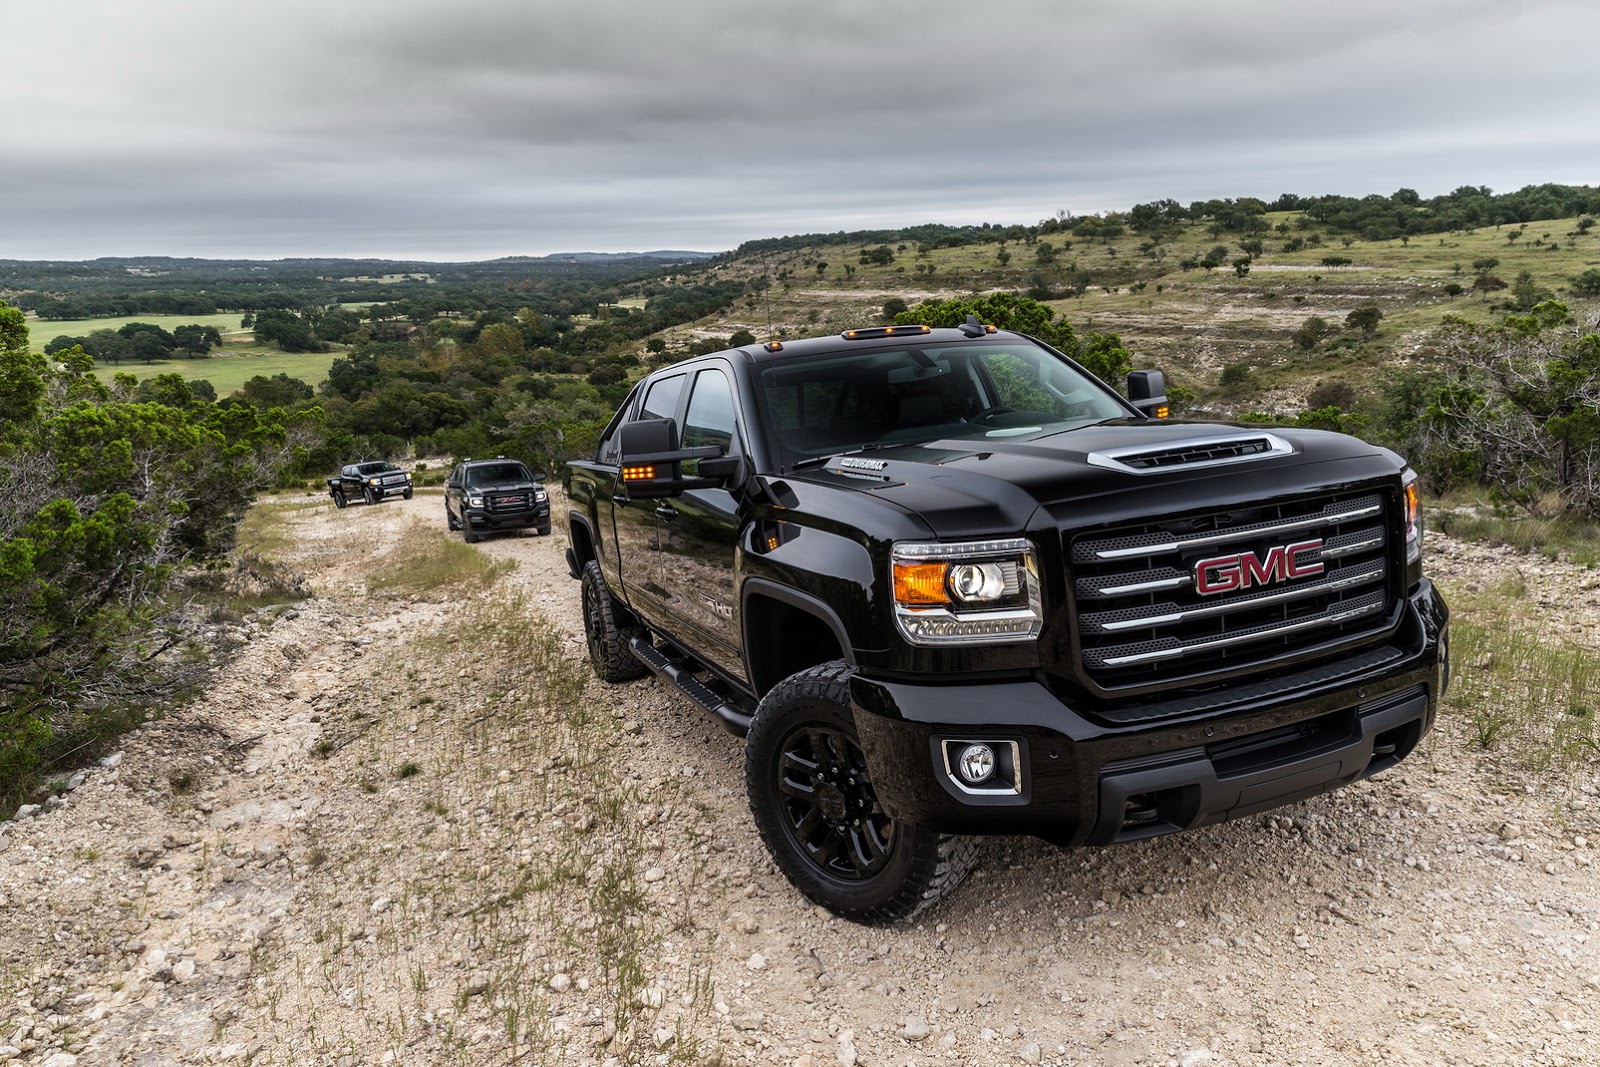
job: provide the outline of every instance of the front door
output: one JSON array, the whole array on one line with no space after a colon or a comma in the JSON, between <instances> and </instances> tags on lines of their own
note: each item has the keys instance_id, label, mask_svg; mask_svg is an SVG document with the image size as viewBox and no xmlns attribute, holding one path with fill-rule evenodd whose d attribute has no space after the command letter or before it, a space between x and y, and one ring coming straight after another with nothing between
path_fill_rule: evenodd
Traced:
<instances>
[{"instance_id":1,"label":"front door","mask_svg":"<svg viewBox=\"0 0 1600 1067\"><path fill-rule=\"evenodd\" d=\"M740 498L725 488L691 490L656 502L661 534L659 585L664 592L664 607L680 628L694 632L686 635L716 666L740 679L745 679L740 637L740 617L735 554L740 523ZM736 430L737 417L731 381L723 368L711 367L697 373L683 420L681 444L684 448L719 446L732 455L742 454ZM690 478L697 474L698 460L684 462L683 475Z\"/></svg>"}]
</instances>

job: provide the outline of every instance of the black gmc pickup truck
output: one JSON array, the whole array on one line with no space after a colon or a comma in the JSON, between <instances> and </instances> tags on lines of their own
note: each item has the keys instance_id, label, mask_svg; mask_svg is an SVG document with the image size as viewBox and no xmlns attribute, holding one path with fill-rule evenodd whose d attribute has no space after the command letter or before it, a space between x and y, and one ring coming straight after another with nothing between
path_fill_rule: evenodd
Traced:
<instances>
[{"instance_id":1,"label":"black gmc pickup truck","mask_svg":"<svg viewBox=\"0 0 1600 1067\"><path fill-rule=\"evenodd\" d=\"M1431 726L1448 678L1447 606L1422 571L1422 518L1414 473L1393 452L1329 432L1167 421L1159 371L1130 376L1130 403L1042 341L970 322L961 328L886 327L714 353L656 371L636 387L605 431L595 459L569 466L570 571L580 581L589 652L599 677L618 683L654 670L746 740L745 787L762 838L781 869L807 897L852 920L883 923L911 916L959 881L972 861L972 833L1028 833L1065 846L1129 841L1241 817L1351 783L1404 760Z\"/></svg>"}]
</instances>

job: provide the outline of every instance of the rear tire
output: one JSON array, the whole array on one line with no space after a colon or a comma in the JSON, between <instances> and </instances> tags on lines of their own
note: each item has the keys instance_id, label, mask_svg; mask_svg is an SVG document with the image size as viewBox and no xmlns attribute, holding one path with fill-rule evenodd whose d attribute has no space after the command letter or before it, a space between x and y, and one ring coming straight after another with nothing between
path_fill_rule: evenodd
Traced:
<instances>
[{"instance_id":1,"label":"rear tire","mask_svg":"<svg viewBox=\"0 0 1600 1067\"><path fill-rule=\"evenodd\" d=\"M944 834L891 819L878 803L856 731L847 688L852 668L838 660L797 672L770 690L757 707L747 738L745 772L747 794L763 842L784 874L807 898L848 920L876 926L909 919L959 884L974 864L977 839Z\"/></svg>"},{"instance_id":2,"label":"rear tire","mask_svg":"<svg viewBox=\"0 0 1600 1067\"><path fill-rule=\"evenodd\" d=\"M618 683L634 680L647 673L648 668L633 655L628 646L631 640L646 633L646 629L629 610L615 601L605 584L598 562L590 559L582 568L582 609L589 655L597 677L606 682Z\"/></svg>"},{"instance_id":3,"label":"rear tire","mask_svg":"<svg viewBox=\"0 0 1600 1067\"><path fill-rule=\"evenodd\" d=\"M342 490L335 490L331 493L334 504L337 509L345 509L348 505L348 500Z\"/></svg>"}]
</instances>

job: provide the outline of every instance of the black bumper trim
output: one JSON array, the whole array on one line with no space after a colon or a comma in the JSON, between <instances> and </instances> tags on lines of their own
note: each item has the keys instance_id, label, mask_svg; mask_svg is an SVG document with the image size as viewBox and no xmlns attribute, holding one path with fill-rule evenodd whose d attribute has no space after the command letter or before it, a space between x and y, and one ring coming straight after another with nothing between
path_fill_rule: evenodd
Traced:
<instances>
[{"instance_id":1,"label":"black bumper trim","mask_svg":"<svg viewBox=\"0 0 1600 1067\"><path fill-rule=\"evenodd\" d=\"M1384 700L1371 709L1356 708L1334 713L1257 744L1248 736L1226 746L1169 753L1167 760L1153 766L1151 759L1113 761L1100 769L1098 817L1086 840L1090 845L1133 840L1184 830L1253 814L1342 786L1398 762L1419 741L1428 716L1428 694L1419 687Z\"/></svg>"}]
</instances>

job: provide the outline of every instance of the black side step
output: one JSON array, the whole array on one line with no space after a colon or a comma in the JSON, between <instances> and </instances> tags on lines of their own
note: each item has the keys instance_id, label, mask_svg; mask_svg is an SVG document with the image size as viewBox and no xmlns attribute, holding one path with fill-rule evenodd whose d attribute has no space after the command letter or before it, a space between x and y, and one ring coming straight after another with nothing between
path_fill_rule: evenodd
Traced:
<instances>
[{"instance_id":1,"label":"black side step","mask_svg":"<svg viewBox=\"0 0 1600 1067\"><path fill-rule=\"evenodd\" d=\"M652 644L648 637L640 635L633 638L628 645L631 653L654 673L672 682L692 701L714 716L724 728L736 736L743 737L748 733L752 717L724 698L695 676L696 667L692 662L673 659Z\"/></svg>"}]
</instances>

